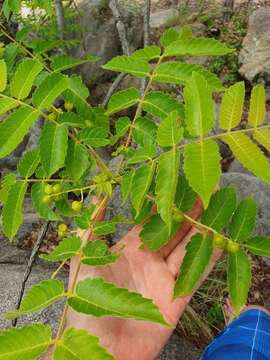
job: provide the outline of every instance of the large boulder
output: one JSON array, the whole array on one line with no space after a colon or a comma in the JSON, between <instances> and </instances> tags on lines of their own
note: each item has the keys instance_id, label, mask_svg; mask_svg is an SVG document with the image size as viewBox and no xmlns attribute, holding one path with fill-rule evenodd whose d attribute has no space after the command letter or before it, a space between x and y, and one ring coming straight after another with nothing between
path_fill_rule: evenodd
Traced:
<instances>
[{"instance_id":1,"label":"large boulder","mask_svg":"<svg viewBox=\"0 0 270 360\"><path fill-rule=\"evenodd\" d=\"M100 60L96 63L90 63L83 65L80 69L80 73L87 84L93 84L110 77L110 73L102 69L100 66L115 56L122 53L121 46L116 26L116 20L113 16L109 0L77 0L77 5L79 14L78 18L78 22L84 38L84 45L82 40L74 53L75 57L83 58L85 54L99 56ZM119 5L122 19L126 29L130 50L133 51L141 45L143 32L143 24L142 7L136 0L120 0Z\"/></svg>"},{"instance_id":2,"label":"large boulder","mask_svg":"<svg viewBox=\"0 0 270 360\"><path fill-rule=\"evenodd\" d=\"M270 7L261 7L252 13L249 19L248 30L247 34L243 41L242 48L239 56L239 60L242 65L239 71L249 82L256 81L268 84L270 79L270 26L269 27L270 19Z\"/></svg>"}]
</instances>

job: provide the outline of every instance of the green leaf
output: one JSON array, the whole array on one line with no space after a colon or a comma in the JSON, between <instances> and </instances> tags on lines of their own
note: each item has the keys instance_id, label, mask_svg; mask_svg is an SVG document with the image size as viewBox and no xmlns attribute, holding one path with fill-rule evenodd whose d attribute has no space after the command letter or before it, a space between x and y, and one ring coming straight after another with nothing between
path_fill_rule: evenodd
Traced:
<instances>
[{"instance_id":1,"label":"green leaf","mask_svg":"<svg viewBox=\"0 0 270 360\"><path fill-rule=\"evenodd\" d=\"M58 170L64 166L66 156L67 152L68 138L68 131L66 125L60 125L53 123L45 123L41 133L40 140L40 154L41 162L47 175L50 176Z\"/></svg>"},{"instance_id":2,"label":"green leaf","mask_svg":"<svg viewBox=\"0 0 270 360\"><path fill-rule=\"evenodd\" d=\"M17 166L18 171L21 176L27 178L31 177L34 173L39 163L40 159L39 153L39 149L31 149L24 153L22 158L20 158L20 159Z\"/></svg>"},{"instance_id":3,"label":"green leaf","mask_svg":"<svg viewBox=\"0 0 270 360\"><path fill-rule=\"evenodd\" d=\"M215 187L218 183L221 175L220 164L221 159L218 146L214 140L208 140L196 143L194 142L186 145L184 151L184 170L186 177L194 191L200 195L203 201L204 208L207 208L210 198Z\"/></svg>"},{"instance_id":4,"label":"green leaf","mask_svg":"<svg viewBox=\"0 0 270 360\"><path fill-rule=\"evenodd\" d=\"M90 127L92 128L87 128L83 130L79 133L79 139L86 144L90 146L97 147L102 147L107 145L110 144L110 140L107 138L107 134L108 134L107 130L101 127Z\"/></svg>"},{"instance_id":5,"label":"green leaf","mask_svg":"<svg viewBox=\"0 0 270 360\"><path fill-rule=\"evenodd\" d=\"M186 127L188 131L191 136L201 136L208 133L213 128L214 124L214 104L212 98L212 94L206 81L203 76L198 73L192 72L192 77L187 85L184 90L185 108L185 117Z\"/></svg>"},{"instance_id":6,"label":"green leaf","mask_svg":"<svg viewBox=\"0 0 270 360\"><path fill-rule=\"evenodd\" d=\"M39 114L38 111L33 110L27 106L23 106L14 112L4 121L0 123L0 136L1 140L0 149L0 159L10 154L19 144L28 131L32 126L36 120Z\"/></svg>"},{"instance_id":7,"label":"green leaf","mask_svg":"<svg viewBox=\"0 0 270 360\"><path fill-rule=\"evenodd\" d=\"M51 58L52 59L51 63L51 67L54 71L59 72L64 71L71 68L90 62L94 62L98 60L98 57L91 56L86 59L77 59L72 57L68 55L58 55Z\"/></svg>"},{"instance_id":8,"label":"green leaf","mask_svg":"<svg viewBox=\"0 0 270 360\"><path fill-rule=\"evenodd\" d=\"M157 126L154 121L153 121L146 117L138 117L135 121L133 133L133 138L137 144L142 146L146 148L151 146L156 143Z\"/></svg>"},{"instance_id":9,"label":"green leaf","mask_svg":"<svg viewBox=\"0 0 270 360\"><path fill-rule=\"evenodd\" d=\"M206 225L218 231L222 230L229 222L236 208L237 204L237 197L235 188L231 188L227 187L220 190L215 193L211 198L209 205L207 209L203 211L202 216L201 222Z\"/></svg>"},{"instance_id":10,"label":"green leaf","mask_svg":"<svg viewBox=\"0 0 270 360\"><path fill-rule=\"evenodd\" d=\"M167 243L168 243L170 239L174 236L177 231L179 227L179 223L173 220L171 226L171 230L164 222L161 218L160 215L156 214L157 215L153 215L147 223L143 225L143 229L140 233L140 237L143 243L149 250L153 251L157 251Z\"/></svg>"},{"instance_id":11,"label":"green leaf","mask_svg":"<svg viewBox=\"0 0 270 360\"><path fill-rule=\"evenodd\" d=\"M158 46L152 45L153 46L148 46L142 49L137 50L133 53L132 53L131 57L135 59L139 59L148 61L154 59L158 59L160 56L161 50Z\"/></svg>"},{"instance_id":12,"label":"green leaf","mask_svg":"<svg viewBox=\"0 0 270 360\"><path fill-rule=\"evenodd\" d=\"M88 359L91 353L91 360L114 360L114 357L107 352L100 344L100 341L98 337L91 335L85 330L81 329L69 328L65 330L65 331L60 341L57 342L53 355L53 360L83 360Z\"/></svg>"},{"instance_id":13,"label":"green leaf","mask_svg":"<svg viewBox=\"0 0 270 360\"><path fill-rule=\"evenodd\" d=\"M82 176L88 168L90 164L89 161L89 155L87 150L84 145L75 142L71 140L68 143L68 147L66 161L66 167L67 175L71 177L73 181L78 181Z\"/></svg>"},{"instance_id":14,"label":"green leaf","mask_svg":"<svg viewBox=\"0 0 270 360\"><path fill-rule=\"evenodd\" d=\"M37 76L41 71L43 69L43 65L39 61L32 59L24 59L17 67L14 75L11 81L10 86L10 92L11 96L21 100L26 98L30 94L34 81Z\"/></svg>"},{"instance_id":15,"label":"green leaf","mask_svg":"<svg viewBox=\"0 0 270 360\"><path fill-rule=\"evenodd\" d=\"M179 114L175 111L174 111L168 115L168 117L163 120L160 125L158 129L157 136L157 142L160 146L165 147L176 146L183 136L184 129L180 127L180 119Z\"/></svg>"},{"instance_id":16,"label":"green leaf","mask_svg":"<svg viewBox=\"0 0 270 360\"><path fill-rule=\"evenodd\" d=\"M96 240L94 241L89 241L87 244L83 249L83 256L81 262L84 264L93 266L104 265L117 261L120 256L120 254L114 253L111 252L108 247L105 241L101 240Z\"/></svg>"},{"instance_id":17,"label":"green leaf","mask_svg":"<svg viewBox=\"0 0 270 360\"><path fill-rule=\"evenodd\" d=\"M3 230L6 236L11 240L14 238L23 220L23 214L22 214L24 198L27 190L27 183L21 181L17 181L10 187L7 198L6 202L4 205L2 213Z\"/></svg>"},{"instance_id":18,"label":"green leaf","mask_svg":"<svg viewBox=\"0 0 270 360\"><path fill-rule=\"evenodd\" d=\"M139 90L135 88L130 88L123 90L119 91L112 95L112 96L109 101L106 113L106 115L111 115L122 110L130 107L138 102L140 94L139 95Z\"/></svg>"},{"instance_id":19,"label":"green leaf","mask_svg":"<svg viewBox=\"0 0 270 360\"><path fill-rule=\"evenodd\" d=\"M146 196L149 190L150 186L152 182L153 176L155 169L155 163L151 163L151 165L144 164L140 166L140 167L136 169L133 178L131 188L131 193L130 197L131 199L131 203L136 212L136 217L140 212L142 207L145 200L145 196Z\"/></svg>"},{"instance_id":20,"label":"green leaf","mask_svg":"<svg viewBox=\"0 0 270 360\"><path fill-rule=\"evenodd\" d=\"M265 102L265 90L263 86L264 85L259 84L254 87L253 88L251 94L250 105L248 119L248 124L255 127L262 124L264 122L266 113Z\"/></svg>"},{"instance_id":21,"label":"green leaf","mask_svg":"<svg viewBox=\"0 0 270 360\"><path fill-rule=\"evenodd\" d=\"M260 129L259 128L255 130L253 134L253 138L263 146L266 150L270 151L270 131L268 128L264 128Z\"/></svg>"},{"instance_id":22,"label":"green leaf","mask_svg":"<svg viewBox=\"0 0 270 360\"><path fill-rule=\"evenodd\" d=\"M157 150L156 146L152 145L150 147L150 145L145 148L141 147L135 150L136 149L129 149L129 158L127 162L127 166L128 165L134 164L146 161L152 160L155 155L156 155L157 151Z\"/></svg>"},{"instance_id":23,"label":"green leaf","mask_svg":"<svg viewBox=\"0 0 270 360\"><path fill-rule=\"evenodd\" d=\"M57 97L68 88L69 84L69 79L63 75L59 73L54 73L47 76L36 89L32 97L32 102L35 107L42 109L49 108Z\"/></svg>"},{"instance_id":24,"label":"green leaf","mask_svg":"<svg viewBox=\"0 0 270 360\"><path fill-rule=\"evenodd\" d=\"M179 38L179 33L176 29L172 28L170 28L165 31L165 33L164 31L160 39L160 42L163 47L167 47L173 42L178 40Z\"/></svg>"},{"instance_id":25,"label":"green leaf","mask_svg":"<svg viewBox=\"0 0 270 360\"><path fill-rule=\"evenodd\" d=\"M149 75L151 68L149 64L144 60L136 58L130 57L124 56L126 55L120 55L122 56L117 56L115 57L104 65L102 67L103 69L108 70L112 70L112 71L128 73L137 77L145 77Z\"/></svg>"},{"instance_id":26,"label":"green leaf","mask_svg":"<svg viewBox=\"0 0 270 360\"><path fill-rule=\"evenodd\" d=\"M13 173L8 174L4 175L1 183L0 196L0 202L5 203L7 199L9 191L11 187L16 181L16 175Z\"/></svg>"},{"instance_id":27,"label":"green leaf","mask_svg":"<svg viewBox=\"0 0 270 360\"><path fill-rule=\"evenodd\" d=\"M68 126L76 127L80 128L84 128L87 124L87 120L84 119L84 118L77 114L73 112L64 112L59 114L57 119L60 124L65 124Z\"/></svg>"},{"instance_id":28,"label":"green leaf","mask_svg":"<svg viewBox=\"0 0 270 360\"><path fill-rule=\"evenodd\" d=\"M52 251L50 254L43 254L40 256L41 258L51 262L61 262L66 260L69 259L77 254L80 248L81 244L81 238L79 237L74 236L72 237L64 238Z\"/></svg>"},{"instance_id":29,"label":"green leaf","mask_svg":"<svg viewBox=\"0 0 270 360\"><path fill-rule=\"evenodd\" d=\"M120 117L116 122L115 124L116 134L110 138L110 141L111 145L115 145L118 140L123 136L124 136L130 127L131 124L130 119L126 116L122 117Z\"/></svg>"},{"instance_id":30,"label":"green leaf","mask_svg":"<svg viewBox=\"0 0 270 360\"><path fill-rule=\"evenodd\" d=\"M59 40L46 40L38 38L34 40L32 40L31 44L28 44L32 47L35 54L43 54L51 50L59 48L61 44L61 41Z\"/></svg>"},{"instance_id":31,"label":"green leaf","mask_svg":"<svg viewBox=\"0 0 270 360\"><path fill-rule=\"evenodd\" d=\"M270 257L270 239L265 237L259 236L246 240L246 248L252 253L256 255L261 256Z\"/></svg>"},{"instance_id":32,"label":"green leaf","mask_svg":"<svg viewBox=\"0 0 270 360\"><path fill-rule=\"evenodd\" d=\"M249 290L251 283L251 269L250 262L247 255L241 250L237 252L229 254L228 261L227 278L230 296L236 315L238 315L242 307L246 304Z\"/></svg>"},{"instance_id":33,"label":"green leaf","mask_svg":"<svg viewBox=\"0 0 270 360\"><path fill-rule=\"evenodd\" d=\"M1 332L0 337L0 360L35 360L40 357L40 355L46 351L51 342L51 330L49 326L41 324L34 324L30 326L29 325L19 328L13 328L9 330Z\"/></svg>"},{"instance_id":34,"label":"green leaf","mask_svg":"<svg viewBox=\"0 0 270 360\"><path fill-rule=\"evenodd\" d=\"M19 309L7 312L5 316L6 320L11 320L24 315L31 313L36 312L47 307L58 300L65 295L64 288L64 282L54 279L50 279L48 280L44 280L30 288L29 292L25 296L21 304Z\"/></svg>"},{"instance_id":35,"label":"green leaf","mask_svg":"<svg viewBox=\"0 0 270 360\"><path fill-rule=\"evenodd\" d=\"M179 176L175 198L175 203L177 207L178 208L182 211L185 212L191 210L196 200L197 195L189 185L189 184L185 176L181 175L183 176Z\"/></svg>"},{"instance_id":36,"label":"green leaf","mask_svg":"<svg viewBox=\"0 0 270 360\"><path fill-rule=\"evenodd\" d=\"M155 322L166 326L167 324L157 306L149 299L143 297L139 294L128 290L124 288L120 288L113 284L106 282L101 278L94 278L92 279L88 278L78 283L76 289L75 295L70 297L68 301L69 304L75 311L98 317L105 316L109 316L118 317Z\"/></svg>"},{"instance_id":37,"label":"green leaf","mask_svg":"<svg viewBox=\"0 0 270 360\"><path fill-rule=\"evenodd\" d=\"M195 71L204 77L212 91L223 91L224 88L221 82L216 75L210 72L203 67L199 65L195 64L184 63L178 62L174 62L170 61L172 62L167 62L159 65L155 71L153 78L153 80L164 83L168 83L184 85L188 84L192 76L193 71Z\"/></svg>"},{"instance_id":38,"label":"green leaf","mask_svg":"<svg viewBox=\"0 0 270 360\"><path fill-rule=\"evenodd\" d=\"M173 42L165 49L164 56L182 56L186 55L197 56L215 56L224 55L235 51L229 48L222 43L212 38L207 38L199 37L197 38L185 39L181 40L177 40Z\"/></svg>"},{"instance_id":39,"label":"green leaf","mask_svg":"<svg viewBox=\"0 0 270 360\"><path fill-rule=\"evenodd\" d=\"M222 129L229 130L237 126L241 120L243 109L245 93L245 86L243 81L235 84L228 88L225 93L222 100L219 116L219 127Z\"/></svg>"},{"instance_id":40,"label":"green leaf","mask_svg":"<svg viewBox=\"0 0 270 360\"><path fill-rule=\"evenodd\" d=\"M246 198L245 200L241 201L236 210L234 214L231 222L229 226L229 234L232 239L236 241L242 241L247 239L251 234L255 226L256 220L257 209L255 201L251 198Z\"/></svg>"},{"instance_id":41,"label":"green leaf","mask_svg":"<svg viewBox=\"0 0 270 360\"><path fill-rule=\"evenodd\" d=\"M10 98L1 98L0 101L0 115L1 115L14 108L15 107L17 107L19 105L17 100Z\"/></svg>"},{"instance_id":42,"label":"green leaf","mask_svg":"<svg viewBox=\"0 0 270 360\"><path fill-rule=\"evenodd\" d=\"M126 203L128 196L130 193L132 185L134 173L136 173L133 171L131 171L126 173L122 176L121 185L122 205L124 205Z\"/></svg>"},{"instance_id":43,"label":"green leaf","mask_svg":"<svg viewBox=\"0 0 270 360\"><path fill-rule=\"evenodd\" d=\"M79 216L74 217L74 221L76 225L77 226L82 229L88 229L91 223L91 217L95 209L96 208L94 204L90 204L87 208L84 208Z\"/></svg>"},{"instance_id":44,"label":"green leaf","mask_svg":"<svg viewBox=\"0 0 270 360\"><path fill-rule=\"evenodd\" d=\"M208 238L209 237L204 238L201 234L197 234L192 237L190 241L186 247L186 253L182 263L178 277L176 281L174 292L174 298L188 295L192 294L193 290L195 289L204 273L210 261L213 249L212 239Z\"/></svg>"},{"instance_id":45,"label":"green leaf","mask_svg":"<svg viewBox=\"0 0 270 360\"><path fill-rule=\"evenodd\" d=\"M160 156L158 161L157 170L156 185L155 190L156 196L157 210L160 215L162 219L167 225L169 228L169 232L171 229L172 217L172 213L177 185L178 177L180 154L178 150L173 149L172 151L163 153Z\"/></svg>"},{"instance_id":46,"label":"green leaf","mask_svg":"<svg viewBox=\"0 0 270 360\"><path fill-rule=\"evenodd\" d=\"M233 153L238 160L248 169L261 179L270 184L270 167L269 163L267 159L263 154L259 147L251 141L251 140L246 134L242 133L232 133L232 132L222 136L221 140L228 144Z\"/></svg>"},{"instance_id":47,"label":"green leaf","mask_svg":"<svg viewBox=\"0 0 270 360\"><path fill-rule=\"evenodd\" d=\"M7 84L7 68L6 63L2 58L0 61L0 92L4 92L5 89Z\"/></svg>"},{"instance_id":48,"label":"green leaf","mask_svg":"<svg viewBox=\"0 0 270 360\"><path fill-rule=\"evenodd\" d=\"M37 182L32 186L31 191L31 195L34 208L41 218L52 221L56 221L61 220L61 217L54 212L48 205L43 202L44 192L44 188L45 184L41 182Z\"/></svg>"},{"instance_id":49,"label":"green leaf","mask_svg":"<svg viewBox=\"0 0 270 360\"><path fill-rule=\"evenodd\" d=\"M158 118L162 120L166 118L171 111L177 111L182 119L184 118L184 112L183 105L182 105L174 98L169 94L167 93L157 91L155 92L151 92L147 94L142 103L142 106L143 110Z\"/></svg>"}]
</instances>

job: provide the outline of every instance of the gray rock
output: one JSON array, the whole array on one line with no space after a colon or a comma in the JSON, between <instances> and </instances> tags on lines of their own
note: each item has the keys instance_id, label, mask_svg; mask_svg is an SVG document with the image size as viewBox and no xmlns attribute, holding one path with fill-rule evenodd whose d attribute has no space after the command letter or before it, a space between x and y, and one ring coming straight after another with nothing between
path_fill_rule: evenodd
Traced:
<instances>
[{"instance_id":1,"label":"gray rock","mask_svg":"<svg viewBox=\"0 0 270 360\"><path fill-rule=\"evenodd\" d=\"M258 211L256 228L254 232L258 235L270 236L270 224L269 220L270 208L270 186L254 176L243 173L226 173L222 175L221 182L221 186L225 186L234 185L236 186L239 199L242 199L246 197L252 196L257 204Z\"/></svg>"},{"instance_id":2,"label":"gray rock","mask_svg":"<svg viewBox=\"0 0 270 360\"><path fill-rule=\"evenodd\" d=\"M270 7L261 7L253 12L249 19L248 31L246 36L243 41L242 48L239 56L239 60L242 65L239 71L241 75L250 81L262 82L268 84L270 77L270 45L269 41L270 33L270 29L269 25L270 19Z\"/></svg>"},{"instance_id":3,"label":"gray rock","mask_svg":"<svg viewBox=\"0 0 270 360\"><path fill-rule=\"evenodd\" d=\"M179 10L171 8L170 9L166 9L155 12L150 15L150 28L153 29L157 29L174 25L177 20L179 20Z\"/></svg>"},{"instance_id":4,"label":"gray rock","mask_svg":"<svg viewBox=\"0 0 270 360\"><path fill-rule=\"evenodd\" d=\"M157 358L156 360L184 360L188 359L191 360L195 360L199 359L199 354L200 356L198 349L192 344L188 341L183 338L181 338L175 331L171 337L169 341L160 354Z\"/></svg>"},{"instance_id":5,"label":"gray rock","mask_svg":"<svg viewBox=\"0 0 270 360\"><path fill-rule=\"evenodd\" d=\"M83 58L87 54L95 55L100 57L100 61L96 63L89 63L80 67L80 73L87 84L92 84L111 77L111 73L102 69L100 66L115 56L122 53L121 46L116 26L116 21L109 6L109 0L79 0L77 4L80 14L78 18L79 25L83 33L84 43L80 42L80 44L74 52L75 57ZM141 45L143 28L142 23L142 7L134 0L120 0L119 6L127 34L130 50L133 51Z\"/></svg>"}]
</instances>

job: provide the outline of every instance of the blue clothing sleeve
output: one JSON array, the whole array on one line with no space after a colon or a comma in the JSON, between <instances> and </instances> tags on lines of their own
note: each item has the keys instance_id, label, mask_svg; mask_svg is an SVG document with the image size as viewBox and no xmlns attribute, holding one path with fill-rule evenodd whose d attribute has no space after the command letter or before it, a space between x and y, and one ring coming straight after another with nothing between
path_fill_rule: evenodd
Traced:
<instances>
[{"instance_id":1,"label":"blue clothing sleeve","mask_svg":"<svg viewBox=\"0 0 270 360\"><path fill-rule=\"evenodd\" d=\"M221 332L207 347L204 351L200 359L201 360L270 360L270 316L264 312L258 309L253 309L247 311L242 314Z\"/></svg>"}]
</instances>

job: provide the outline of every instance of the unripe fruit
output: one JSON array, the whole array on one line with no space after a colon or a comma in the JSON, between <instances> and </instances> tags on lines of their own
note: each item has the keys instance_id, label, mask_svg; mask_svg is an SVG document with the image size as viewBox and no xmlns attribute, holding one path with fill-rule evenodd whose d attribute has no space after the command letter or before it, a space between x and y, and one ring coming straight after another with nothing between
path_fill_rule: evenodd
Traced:
<instances>
[{"instance_id":1,"label":"unripe fruit","mask_svg":"<svg viewBox=\"0 0 270 360\"><path fill-rule=\"evenodd\" d=\"M64 237L66 234L66 232L58 231L58 236L60 237Z\"/></svg>"},{"instance_id":2,"label":"unripe fruit","mask_svg":"<svg viewBox=\"0 0 270 360\"><path fill-rule=\"evenodd\" d=\"M77 212L78 212L80 211L82 207L82 203L78 201L73 201L71 205L72 209Z\"/></svg>"},{"instance_id":3,"label":"unripe fruit","mask_svg":"<svg viewBox=\"0 0 270 360\"><path fill-rule=\"evenodd\" d=\"M55 114L57 113L53 112L49 114L48 115L48 120L52 121L56 120L57 115Z\"/></svg>"},{"instance_id":4,"label":"unripe fruit","mask_svg":"<svg viewBox=\"0 0 270 360\"><path fill-rule=\"evenodd\" d=\"M56 194L60 193L62 189L62 185L61 184L57 184L53 186L52 189L53 193Z\"/></svg>"},{"instance_id":5,"label":"unripe fruit","mask_svg":"<svg viewBox=\"0 0 270 360\"><path fill-rule=\"evenodd\" d=\"M184 214L181 210L177 209L176 210L173 215L173 220L178 221L176 222L180 222L184 220Z\"/></svg>"},{"instance_id":6,"label":"unripe fruit","mask_svg":"<svg viewBox=\"0 0 270 360\"><path fill-rule=\"evenodd\" d=\"M52 186L50 184L46 184L44 187L44 193L48 195L51 195L53 191Z\"/></svg>"},{"instance_id":7,"label":"unripe fruit","mask_svg":"<svg viewBox=\"0 0 270 360\"><path fill-rule=\"evenodd\" d=\"M58 232L66 232L68 230L68 226L64 223L63 223L59 225L58 228Z\"/></svg>"},{"instance_id":8,"label":"unripe fruit","mask_svg":"<svg viewBox=\"0 0 270 360\"><path fill-rule=\"evenodd\" d=\"M68 111L69 111L73 110L74 106L71 102L65 102L64 104L64 108Z\"/></svg>"},{"instance_id":9,"label":"unripe fruit","mask_svg":"<svg viewBox=\"0 0 270 360\"><path fill-rule=\"evenodd\" d=\"M229 240L227 246L227 250L232 253L237 253L240 249L240 248L239 244L231 240Z\"/></svg>"},{"instance_id":10,"label":"unripe fruit","mask_svg":"<svg viewBox=\"0 0 270 360\"><path fill-rule=\"evenodd\" d=\"M214 247L222 249L224 249L226 245L226 242L224 238L221 234L215 234L214 239Z\"/></svg>"},{"instance_id":11,"label":"unripe fruit","mask_svg":"<svg viewBox=\"0 0 270 360\"><path fill-rule=\"evenodd\" d=\"M52 202L52 198L48 195L45 195L42 200L43 203L48 205Z\"/></svg>"}]
</instances>

